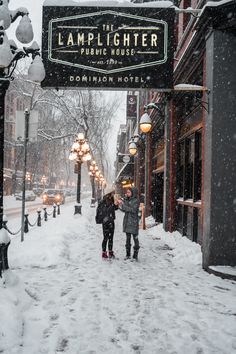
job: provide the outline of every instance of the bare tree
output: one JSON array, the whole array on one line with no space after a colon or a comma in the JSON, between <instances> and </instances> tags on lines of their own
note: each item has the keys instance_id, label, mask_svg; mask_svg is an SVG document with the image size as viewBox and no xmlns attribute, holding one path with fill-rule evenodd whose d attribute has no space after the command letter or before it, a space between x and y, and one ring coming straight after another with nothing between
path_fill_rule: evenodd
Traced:
<instances>
[{"instance_id":1,"label":"bare tree","mask_svg":"<svg viewBox=\"0 0 236 354\"><path fill-rule=\"evenodd\" d=\"M78 132L83 131L90 144L92 153L105 176L109 169L107 152L112 119L121 102L118 98L107 101L106 96L103 92L87 90L68 90L64 91L48 90L44 90L38 85L27 80L25 76L19 73L18 77L11 83L10 91L17 97L24 97L25 105L30 110L37 110L39 114L38 141L30 144L30 155L28 159L28 168L34 177L45 174L51 179L59 173L62 169L67 184L72 172L72 167L68 160L69 152L74 139Z\"/></svg>"}]
</instances>

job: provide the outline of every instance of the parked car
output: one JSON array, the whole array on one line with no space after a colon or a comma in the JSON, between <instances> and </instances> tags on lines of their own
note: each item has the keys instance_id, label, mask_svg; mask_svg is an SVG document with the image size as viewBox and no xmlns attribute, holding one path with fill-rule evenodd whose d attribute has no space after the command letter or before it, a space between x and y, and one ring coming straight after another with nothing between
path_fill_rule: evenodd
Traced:
<instances>
[{"instance_id":1,"label":"parked car","mask_svg":"<svg viewBox=\"0 0 236 354\"><path fill-rule=\"evenodd\" d=\"M43 203L46 204L55 204L59 203L60 204L64 204L65 202L65 195L63 191L61 190L51 189L46 189L42 195Z\"/></svg>"},{"instance_id":2,"label":"parked car","mask_svg":"<svg viewBox=\"0 0 236 354\"><path fill-rule=\"evenodd\" d=\"M25 193L25 201L33 201L35 200L37 196L36 195L33 191L29 190L26 190ZM22 192L21 192L17 194L15 194L16 200L22 200Z\"/></svg>"},{"instance_id":3,"label":"parked car","mask_svg":"<svg viewBox=\"0 0 236 354\"><path fill-rule=\"evenodd\" d=\"M43 192L43 188L33 188L33 192L39 197L41 196Z\"/></svg>"}]
</instances>

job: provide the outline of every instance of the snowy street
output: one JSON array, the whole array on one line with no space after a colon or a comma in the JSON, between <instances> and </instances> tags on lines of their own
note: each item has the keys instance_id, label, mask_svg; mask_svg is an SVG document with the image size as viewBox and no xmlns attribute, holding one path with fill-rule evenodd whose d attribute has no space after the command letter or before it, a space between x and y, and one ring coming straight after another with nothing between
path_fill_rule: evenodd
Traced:
<instances>
[{"instance_id":1,"label":"snowy street","mask_svg":"<svg viewBox=\"0 0 236 354\"><path fill-rule=\"evenodd\" d=\"M62 214L55 219L51 219L40 228L31 229L25 237L25 243L20 243L20 237L13 238L9 251L9 260L10 270L6 273L6 285L0 288L0 352L11 354L67 353L72 354L112 353L123 354L135 353L150 354L201 354L231 354L236 352L236 284L228 280L224 280L204 272L201 268L200 246L182 237L177 233L166 234L159 225L140 232L140 256L138 262L124 261L125 251L125 238L122 232L122 212L117 212L114 248L117 260L103 261L101 257L101 244L102 238L101 225L96 225L94 219L95 209L89 207L89 198L83 201L83 216L73 215L73 204L62 205Z\"/></svg>"}]
</instances>

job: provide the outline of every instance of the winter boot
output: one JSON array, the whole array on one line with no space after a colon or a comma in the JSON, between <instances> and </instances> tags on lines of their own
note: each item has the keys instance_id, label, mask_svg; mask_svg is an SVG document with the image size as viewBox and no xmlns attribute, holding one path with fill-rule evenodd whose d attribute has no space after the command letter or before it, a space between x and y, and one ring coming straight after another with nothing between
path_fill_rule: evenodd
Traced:
<instances>
[{"instance_id":1,"label":"winter boot","mask_svg":"<svg viewBox=\"0 0 236 354\"><path fill-rule=\"evenodd\" d=\"M113 258L114 260L115 256L113 251L109 251L109 258L113 259L111 258Z\"/></svg>"},{"instance_id":2,"label":"winter boot","mask_svg":"<svg viewBox=\"0 0 236 354\"><path fill-rule=\"evenodd\" d=\"M138 259L138 250L134 250L133 257L133 259L137 261Z\"/></svg>"},{"instance_id":3,"label":"winter boot","mask_svg":"<svg viewBox=\"0 0 236 354\"><path fill-rule=\"evenodd\" d=\"M130 259L130 248L127 248L126 251L126 257L123 259L126 260Z\"/></svg>"},{"instance_id":4,"label":"winter boot","mask_svg":"<svg viewBox=\"0 0 236 354\"><path fill-rule=\"evenodd\" d=\"M105 253L103 250L102 254L102 258L105 259L109 258L108 257L106 250Z\"/></svg>"}]
</instances>

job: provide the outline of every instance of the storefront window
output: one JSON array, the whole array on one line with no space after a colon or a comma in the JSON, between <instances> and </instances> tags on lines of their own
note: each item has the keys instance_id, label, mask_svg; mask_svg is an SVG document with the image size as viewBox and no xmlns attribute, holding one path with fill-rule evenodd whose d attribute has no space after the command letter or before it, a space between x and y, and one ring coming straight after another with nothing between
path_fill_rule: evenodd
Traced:
<instances>
[{"instance_id":1,"label":"storefront window","mask_svg":"<svg viewBox=\"0 0 236 354\"><path fill-rule=\"evenodd\" d=\"M200 130L180 142L178 152L178 160L177 183L177 198L189 199L193 199L193 201L201 200L201 186L202 164L202 153L201 149L202 141L202 135Z\"/></svg>"},{"instance_id":2,"label":"storefront window","mask_svg":"<svg viewBox=\"0 0 236 354\"><path fill-rule=\"evenodd\" d=\"M196 172L195 173L195 184L194 200L196 201L201 200L201 191L202 183L201 185L202 173L202 136L201 132L197 132L195 136L195 168Z\"/></svg>"},{"instance_id":3,"label":"storefront window","mask_svg":"<svg viewBox=\"0 0 236 354\"><path fill-rule=\"evenodd\" d=\"M185 167L186 165L185 172L185 177L184 179L185 181L184 186L185 184L184 193L184 198L187 199L192 199L193 197L193 178L194 158L194 136L190 136L192 137L186 139L185 146Z\"/></svg>"}]
</instances>

